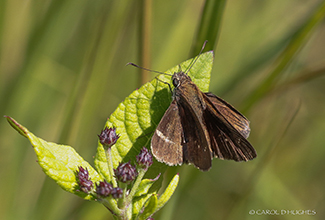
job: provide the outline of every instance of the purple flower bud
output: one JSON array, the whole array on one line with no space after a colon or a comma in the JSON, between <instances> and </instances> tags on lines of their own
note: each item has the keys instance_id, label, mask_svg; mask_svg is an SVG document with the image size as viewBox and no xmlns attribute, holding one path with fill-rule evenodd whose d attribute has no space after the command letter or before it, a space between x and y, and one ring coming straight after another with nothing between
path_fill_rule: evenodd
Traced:
<instances>
[{"instance_id":1,"label":"purple flower bud","mask_svg":"<svg viewBox=\"0 0 325 220\"><path fill-rule=\"evenodd\" d=\"M113 187L111 194L113 198L117 199L122 198L123 193L123 189L122 189L118 187L114 188Z\"/></svg>"},{"instance_id":2,"label":"purple flower bud","mask_svg":"<svg viewBox=\"0 0 325 220\"><path fill-rule=\"evenodd\" d=\"M79 170L77 172L77 179L79 186L81 190L82 191L88 194L92 189L93 187L93 183L90 178L89 175L89 173L86 167L86 169L82 168L84 167L79 166L78 168Z\"/></svg>"},{"instance_id":3,"label":"purple flower bud","mask_svg":"<svg viewBox=\"0 0 325 220\"><path fill-rule=\"evenodd\" d=\"M98 183L100 184L96 184L96 192L98 196L103 197L108 197L111 193L113 188L111 184L110 184L105 180L100 182Z\"/></svg>"},{"instance_id":4,"label":"purple flower bud","mask_svg":"<svg viewBox=\"0 0 325 220\"><path fill-rule=\"evenodd\" d=\"M147 168L151 166L153 162L153 160L152 155L146 147L143 147L140 152L139 155L136 156L137 163L138 163L140 167L145 168Z\"/></svg>"},{"instance_id":5,"label":"purple flower bud","mask_svg":"<svg viewBox=\"0 0 325 220\"><path fill-rule=\"evenodd\" d=\"M145 220L154 220L154 218L150 217L149 217Z\"/></svg>"},{"instance_id":6,"label":"purple flower bud","mask_svg":"<svg viewBox=\"0 0 325 220\"><path fill-rule=\"evenodd\" d=\"M131 162L126 162L128 163L120 163L116 170L115 168L114 171L114 172L117 179L121 182L125 183L129 183L135 179L138 174L136 168L129 163Z\"/></svg>"},{"instance_id":7,"label":"purple flower bud","mask_svg":"<svg viewBox=\"0 0 325 220\"><path fill-rule=\"evenodd\" d=\"M120 136L117 134L116 133L116 128L107 128L107 127L103 130L102 131L100 135L98 135L101 144L109 148L116 143L116 142Z\"/></svg>"}]
</instances>

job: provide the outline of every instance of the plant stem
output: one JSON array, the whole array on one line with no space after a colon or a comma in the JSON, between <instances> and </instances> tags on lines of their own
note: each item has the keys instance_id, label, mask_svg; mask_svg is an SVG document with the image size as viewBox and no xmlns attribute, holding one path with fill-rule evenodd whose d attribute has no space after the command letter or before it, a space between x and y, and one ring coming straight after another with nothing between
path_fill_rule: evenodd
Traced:
<instances>
[{"instance_id":1,"label":"plant stem","mask_svg":"<svg viewBox=\"0 0 325 220\"><path fill-rule=\"evenodd\" d=\"M129 206L130 202L131 203L135 193L138 188L138 187L141 182L143 177L147 170L148 169L142 169L142 167L139 171L137 178L134 183L130 192L129 195L127 195L125 199L121 208L124 209L124 208Z\"/></svg>"},{"instance_id":2,"label":"plant stem","mask_svg":"<svg viewBox=\"0 0 325 220\"><path fill-rule=\"evenodd\" d=\"M111 211L111 213L119 218L120 218L122 211L122 210L118 208L117 204L113 198L109 198L107 199L99 199L99 200L105 207Z\"/></svg>"},{"instance_id":3,"label":"plant stem","mask_svg":"<svg viewBox=\"0 0 325 220\"><path fill-rule=\"evenodd\" d=\"M112 161L111 148L108 148L106 151L106 157L108 165L109 172L112 184L115 189L117 187L117 183L115 177L114 179L114 174L113 165Z\"/></svg>"}]
</instances>

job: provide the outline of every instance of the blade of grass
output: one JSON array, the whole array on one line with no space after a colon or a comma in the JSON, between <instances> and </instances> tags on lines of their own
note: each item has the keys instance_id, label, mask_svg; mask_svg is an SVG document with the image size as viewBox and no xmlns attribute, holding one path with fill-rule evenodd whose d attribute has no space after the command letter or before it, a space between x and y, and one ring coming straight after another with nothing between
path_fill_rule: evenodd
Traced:
<instances>
[{"instance_id":1,"label":"blade of grass","mask_svg":"<svg viewBox=\"0 0 325 220\"><path fill-rule=\"evenodd\" d=\"M200 24L197 30L195 39L191 50L190 57L196 56L200 51L203 43L207 39L209 43L206 46L205 50L212 50L217 47L216 46L218 41L219 34L221 29L221 23L224 10L226 2L226 0L207 0L205 3L203 11L201 17Z\"/></svg>"},{"instance_id":2,"label":"blade of grass","mask_svg":"<svg viewBox=\"0 0 325 220\"><path fill-rule=\"evenodd\" d=\"M307 69L300 72L301 73L294 74L297 75L297 76L277 86L272 87L270 92L271 94L276 93L280 93L296 85L307 82L314 79L322 76L325 75L325 63L322 64L316 67L311 70Z\"/></svg>"},{"instance_id":3,"label":"blade of grass","mask_svg":"<svg viewBox=\"0 0 325 220\"><path fill-rule=\"evenodd\" d=\"M273 70L265 80L247 97L245 105L242 109L244 114L257 102L265 96L270 90L278 80L280 75L284 72L290 63L291 63L295 56L302 48L305 44L309 36L317 25L324 19L325 13L325 2L322 2L317 8L316 6L315 12L311 14L310 18L299 28L287 46L275 61L275 66Z\"/></svg>"},{"instance_id":4,"label":"blade of grass","mask_svg":"<svg viewBox=\"0 0 325 220\"><path fill-rule=\"evenodd\" d=\"M140 66L150 69L151 61L150 44L151 46L151 29L152 5L152 1L150 0L142 0L140 1L139 10L139 52L138 56L140 60L139 61ZM139 69L140 75L139 74L138 87L139 87L144 84L150 80L150 76L148 71L141 69Z\"/></svg>"},{"instance_id":5,"label":"blade of grass","mask_svg":"<svg viewBox=\"0 0 325 220\"><path fill-rule=\"evenodd\" d=\"M224 84L218 93L221 97L224 96L235 87L242 83L244 79L256 73L258 69L266 65L271 60L279 54L292 38L296 32L296 30L294 30L289 33L276 42L268 45L267 47L262 47L256 56L254 56L254 59L247 62L244 66L240 66L234 74L235 77L234 77L228 81L223 82Z\"/></svg>"}]
</instances>

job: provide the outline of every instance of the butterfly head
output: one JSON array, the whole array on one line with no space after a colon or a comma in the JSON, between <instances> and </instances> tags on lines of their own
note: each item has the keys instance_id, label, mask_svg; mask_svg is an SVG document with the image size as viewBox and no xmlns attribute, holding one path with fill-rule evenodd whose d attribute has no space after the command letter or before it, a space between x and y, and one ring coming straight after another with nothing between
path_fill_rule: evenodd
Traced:
<instances>
[{"instance_id":1,"label":"butterfly head","mask_svg":"<svg viewBox=\"0 0 325 220\"><path fill-rule=\"evenodd\" d=\"M177 72L175 72L172 77L172 80L174 87L177 87L182 83L186 81L191 81L191 78L185 73L181 71Z\"/></svg>"}]
</instances>

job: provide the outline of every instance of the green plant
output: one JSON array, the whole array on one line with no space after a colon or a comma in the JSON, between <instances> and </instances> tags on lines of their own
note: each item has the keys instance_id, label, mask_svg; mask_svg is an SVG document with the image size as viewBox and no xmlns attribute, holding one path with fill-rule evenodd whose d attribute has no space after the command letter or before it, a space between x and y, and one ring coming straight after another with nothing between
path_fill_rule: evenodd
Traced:
<instances>
[{"instance_id":1,"label":"green plant","mask_svg":"<svg viewBox=\"0 0 325 220\"><path fill-rule=\"evenodd\" d=\"M169 167L163 176L168 183L176 173L180 173L180 181L172 197L162 210L155 214L155 219L184 219L188 220L205 219L252 219L249 209L313 209L317 212L316 216L301 216L305 219L325 219L323 210L324 178L323 170L325 118L324 64L324 0L299 1L295 0L207 1L114 1L108 0L32 1L3 0L0 4L0 114L12 116L41 138L57 143L64 143L74 147L83 158L91 163L96 152L97 141L96 136L101 130L108 115L133 91L156 76L152 74L140 83L137 69L124 65L130 61L154 70L165 70L198 53L204 40L208 40L207 49L216 52L211 76L210 91L229 102L250 120L251 132L249 139L258 153L257 159L245 164L214 160L212 169L207 173L203 173L191 166ZM105 207L94 202L88 202L61 189L56 183L41 172L34 152L28 146L27 139L18 137L14 129L8 129L7 119L3 118L0 122L0 192L2 196L0 202L0 219L66 220L113 219ZM144 10L141 3L146 2L149 16L138 20ZM298 216L286 215L281 217L290 220L296 220ZM271 216L259 216L258 219L267 219ZM162 190L167 186L162 182Z\"/></svg>"},{"instance_id":2,"label":"green plant","mask_svg":"<svg viewBox=\"0 0 325 220\"><path fill-rule=\"evenodd\" d=\"M170 101L171 95L168 87L165 82L171 81L170 75L179 68L188 69L194 58L182 63L178 66L167 71L168 75L161 74L156 78L135 91L121 103L108 120L100 135L94 163L95 169L87 162L70 146L47 142L37 137L9 116L5 116L12 127L32 143L40 165L45 173L57 183L60 187L69 192L88 200L100 202L118 219L146 219L150 217L161 208L169 200L177 186L179 177L176 173L165 192L158 196L161 180L160 176L167 167L157 162L149 169L152 164L152 156L148 151L150 136L145 134L153 132ZM213 52L208 52L200 55L188 73L203 91L208 91L209 80L213 62ZM137 164L137 169L130 164Z\"/></svg>"}]
</instances>

